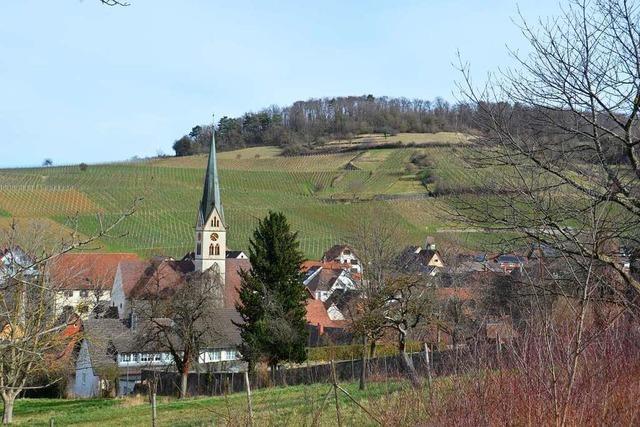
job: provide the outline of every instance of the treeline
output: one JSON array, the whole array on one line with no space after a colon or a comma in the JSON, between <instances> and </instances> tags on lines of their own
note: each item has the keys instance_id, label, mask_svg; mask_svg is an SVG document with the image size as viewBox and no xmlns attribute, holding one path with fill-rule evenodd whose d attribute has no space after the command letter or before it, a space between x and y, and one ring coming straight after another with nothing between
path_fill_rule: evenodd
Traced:
<instances>
[{"instance_id":1,"label":"treeline","mask_svg":"<svg viewBox=\"0 0 640 427\"><path fill-rule=\"evenodd\" d=\"M381 133L392 135L401 132L419 132L464 131L473 129L473 121L474 109L468 105L459 103L452 105L440 97L432 101L416 99L380 97L376 99L373 95L314 99L296 102L290 106L284 107L273 106L255 113L251 112L237 118L223 117L217 122L216 137L217 146L221 151L253 146L274 145L285 147L285 154L300 154L328 141L336 139L347 139L364 133ZM207 152L211 135L211 125L200 125L194 127L190 133L177 140L173 147L177 156Z\"/></svg>"}]
</instances>

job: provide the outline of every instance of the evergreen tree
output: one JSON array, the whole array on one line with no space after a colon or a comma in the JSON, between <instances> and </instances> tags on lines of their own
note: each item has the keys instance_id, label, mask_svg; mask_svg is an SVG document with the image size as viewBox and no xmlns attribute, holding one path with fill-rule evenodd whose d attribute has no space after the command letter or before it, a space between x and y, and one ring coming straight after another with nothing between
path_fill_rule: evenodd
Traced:
<instances>
[{"instance_id":1,"label":"evergreen tree","mask_svg":"<svg viewBox=\"0 0 640 427\"><path fill-rule=\"evenodd\" d=\"M299 268L304 259L299 247L297 232L292 232L284 214L270 211L268 215L260 221L250 241L249 255L252 267L250 271L241 271L240 302L236 307L243 319L243 323L239 325L243 342L241 351L251 370L259 360L266 360L272 368L284 361L301 362L306 360L306 347L308 336L305 317L306 311L306 293Z\"/></svg>"}]
</instances>

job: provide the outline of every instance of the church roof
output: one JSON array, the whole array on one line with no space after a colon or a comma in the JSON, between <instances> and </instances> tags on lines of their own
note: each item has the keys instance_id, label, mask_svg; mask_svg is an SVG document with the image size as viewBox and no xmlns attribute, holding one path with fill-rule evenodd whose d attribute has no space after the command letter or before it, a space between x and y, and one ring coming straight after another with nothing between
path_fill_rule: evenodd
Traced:
<instances>
[{"instance_id":1,"label":"church roof","mask_svg":"<svg viewBox=\"0 0 640 427\"><path fill-rule=\"evenodd\" d=\"M218 176L216 152L215 139L215 129L212 125L212 134L206 174L205 178L203 194L200 206L200 215L202 215L202 221L206 221L215 207L218 211L224 225L224 216L221 203L219 180Z\"/></svg>"}]
</instances>

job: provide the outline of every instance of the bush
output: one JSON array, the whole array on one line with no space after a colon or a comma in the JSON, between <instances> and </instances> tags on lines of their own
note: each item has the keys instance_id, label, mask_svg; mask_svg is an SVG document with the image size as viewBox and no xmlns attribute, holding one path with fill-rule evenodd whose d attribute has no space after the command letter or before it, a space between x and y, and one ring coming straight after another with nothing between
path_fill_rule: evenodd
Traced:
<instances>
[{"instance_id":1,"label":"bush","mask_svg":"<svg viewBox=\"0 0 640 427\"><path fill-rule=\"evenodd\" d=\"M421 183L426 187L430 184L434 183L436 181L435 178L428 169L425 169L418 174L418 177Z\"/></svg>"},{"instance_id":2,"label":"bush","mask_svg":"<svg viewBox=\"0 0 640 427\"><path fill-rule=\"evenodd\" d=\"M287 146L283 149L282 154L284 156L297 156L301 155L310 154L311 150L308 148L304 146L297 144L294 144Z\"/></svg>"},{"instance_id":3,"label":"bush","mask_svg":"<svg viewBox=\"0 0 640 427\"><path fill-rule=\"evenodd\" d=\"M86 171L88 169L88 165L84 162L79 164L79 169L82 171Z\"/></svg>"},{"instance_id":4,"label":"bush","mask_svg":"<svg viewBox=\"0 0 640 427\"><path fill-rule=\"evenodd\" d=\"M420 167L432 167L431 161L430 161L425 153L416 152L412 154L410 158L410 162Z\"/></svg>"}]
</instances>

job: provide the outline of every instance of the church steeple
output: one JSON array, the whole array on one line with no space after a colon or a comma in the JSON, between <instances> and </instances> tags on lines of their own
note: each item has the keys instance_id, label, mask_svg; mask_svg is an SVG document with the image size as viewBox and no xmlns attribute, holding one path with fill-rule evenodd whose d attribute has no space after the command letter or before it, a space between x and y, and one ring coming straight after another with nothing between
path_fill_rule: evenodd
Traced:
<instances>
[{"instance_id":1,"label":"church steeple","mask_svg":"<svg viewBox=\"0 0 640 427\"><path fill-rule=\"evenodd\" d=\"M214 267L219 273L224 284L226 261L226 231L221 200L217 165L215 139L215 131L212 125L211 144L203 189L203 193L198 212L198 217L195 229L195 266L197 271L204 271Z\"/></svg>"},{"instance_id":2,"label":"church steeple","mask_svg":"<svg viewBox=\"0 0 640 427\"><path fill-rule=\"evenodd\" d=\"M205 179L203 194L200 207L200 214L203 221L206 221L215 207L218 211L224 224L224 215L221 202L216 153L215 134L215 122L213 120L211 141L206 174Z\"/></svg>"}]
</instances>

